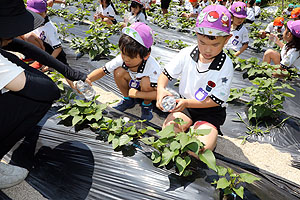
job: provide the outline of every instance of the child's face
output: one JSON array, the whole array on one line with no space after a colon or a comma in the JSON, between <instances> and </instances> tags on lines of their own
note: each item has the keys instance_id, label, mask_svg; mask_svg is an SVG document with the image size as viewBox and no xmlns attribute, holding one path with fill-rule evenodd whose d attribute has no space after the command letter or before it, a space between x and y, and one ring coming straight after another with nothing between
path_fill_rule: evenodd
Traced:
<instances>
[{"instance_id":1,"label":"child's face","mask_svg":"<svg viewBox=\"0 0 300 200\"><path fill-rule=\"evenodd\" d=\"M191 4L194 8L195 7L198 5L198 2L191 2Z\"/></svg>"},{"instance_id":2,"label":"child's face","mask_svg":"<svg viewBox=\"0 0 300 200\"><path fill-rule=\"evenodd\" d=\"M131 7L131 12L135 15L137 15L141 9L137 6L138 7Z\"/></svg>"},{"instance_id":3,"label":"child's face","mask_svg":"<svg viewBox=\"0 0 300 200\"><path fill-rule=\"evenodd\" d=\"M292 33L287 29L289 28L286 28L283 34L283 40L287 42L290 42L293 38Z\"/></svg>"},{"instance_id":4,"label":"child's face","mask_svg":"<svg viewBox=\"0 0 300 200\"><path fill-rule=\"evenodd\" d=\"M143 59L141 58L139 54L134 58L132 58L122 52L121 51L121 56L123 61L124 61L126 66L130 68L133 68L138 66L142 63Z\"/></svg>"},{"instance_id":5,"label":"child's face","mask_svg":"<svg viewBox=\"0 0 300 200\"><path fill-rule=\"evenodd\" d=\"M204 61L211 62L214 58L216 56L221 52L225 44L227 43L231 36L217 36L216 39L212 40L205 36L201 35L197 33L197 35L198 47L201 55L204 59ZM203 60L199 60L202 61L203 63Z\"/></svg>"},{"instance_id":6,"label":"child's face","mask_svg":"<svg viewBox=\"0 0 300 200\"><path fill-rule=\"evenodd\" d=\"M245 18L243 18L233 17L233 25L239 26L240 25L244 22Z\"/></svg>"}]
</instances>

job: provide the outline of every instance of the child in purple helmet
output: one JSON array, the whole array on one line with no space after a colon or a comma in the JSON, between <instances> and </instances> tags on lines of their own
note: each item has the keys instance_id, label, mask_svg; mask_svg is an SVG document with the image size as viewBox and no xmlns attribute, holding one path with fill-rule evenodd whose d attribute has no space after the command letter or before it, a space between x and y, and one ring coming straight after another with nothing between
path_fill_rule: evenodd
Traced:
<instances>
[{"instance_id":1,"label":"child in purple helmet","mask_svg":"<svg viewBox=\"0 0 300 200\"><path fill-rule=\"evenodd\" d=\"M280 47L282 48L281 53L271 49L269 49L264 53L263 62L271 63L272 62L276 65L280 64L281 68L281 69L288 70L292 68L296 68L300 71L300 20L296 20L298 21L288 21L286 27L286 28L283 34L283 40L287 43L285 44L280 41L278 37L274 34L275 39L275 43ZM274 74L275 77L282 77L287 75L279 74Z\"/></svg>"},{"instance_id":2,"label":"child in purple helmet","mask_svg":"<svg viewBox=\"0 0 300 200\"><path fill-rule=\"evenodd\" d=\"M238 56L244 52L248 47L249 40L248 33L247 29L243 25L243 23L246 17L247 17L246 10L247 5L243 2L234 2L231 7L230 10L231 15L232 13L232 17L231 32L232 36L228 42L225 47L227 49L231 49L235 51L235 56Z\"/></svg>"},{"instance_id":3,"label":"child in purple helmet","mask_svg":"<svg viewBox=\"0 0 300 200\"><path fill-rule=\"evenodd\" d=\"M152 100L156 100L156 89L158 77L161 73L161 68L155 59L150 55L153 42L152 28L141 22L136 22L129 27L125 27L122 31L123 33L119 40L119 47L122 53L109 62L103 67L95 70L88 75L88 79L92 82L101 78L105 75L113 72L115 81L123 96L123 100L116 106L114 108L122 112L135 106L135 98L139 98L144 100L141 105L142 109L141 119L151 120L153 118L152 111Z\"/></svg>"},{"instance_id":4,"label":"child in purple helmet","mask_svg":"<svg viewBox=\"0 0 300 200\"><path fill-rule=\"evenodd\" d=\"M195 30L197 35L198 46L188 47L180 51L176 57L169 63L165 67L158 80L157 95L157 107L163 110L162 105L162 100L165 96L172 95L165 89L169 80L180 78L179 92L182 98L176 100L177 104L175 108L169 112L171 112L163 123L163 128L173 123L176 132L185 131L194 124L194 129L211 129L210 134L198 137L206 145L201 151L208 149L212 150L215 148L218 134L221 134L220 127L224 122L226 117L226 101L230 93L230 89L234 71L231 59L223 52L223 48L230 38L231 16L227 8L220 5L211 5L204 8L197 18ZM187 123L183 125L179 125L173 122L177 118L181 118Z\"/></svg>"}]
</instances>

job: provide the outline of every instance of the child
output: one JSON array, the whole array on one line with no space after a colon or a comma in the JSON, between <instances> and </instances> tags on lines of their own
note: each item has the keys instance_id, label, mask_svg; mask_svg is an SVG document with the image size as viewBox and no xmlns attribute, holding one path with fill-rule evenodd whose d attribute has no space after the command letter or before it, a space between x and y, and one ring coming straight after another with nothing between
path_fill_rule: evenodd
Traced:
<instances>
[{"instance_id":1,"label":"child","mask_svg":"<svg viewBox=\"0 0 300 200\"><path fill-rule=\"evenodd\" d=\"M294 20L300 20L300 7L296 7L298 8L294 8L291 13L291 17L289 18L292 18Z\"/></svg>"},{"instance_id":2,"label":"child","mask_svg":"<svg viewBox=\"0 0 300 200\"><path fill-rule=\"evenodd\" d=\"M180 16L188 18L192 17L193 19L193 17L196 18L201 11L202 9L199 4L197 0L189 0L190 6L188 6L188 11L189 9L190 13L182 13L182 15Z\"/></svg>"},{"instance_id":3,"label":"child","mask_svg":"<svg viewBox=\"0 0 300 200\"><path fill-rule=\"evenodd\" d=\"M236 52L234 56L239 56L241 53L247 49L249 41L248 32L244 25L243 24L244 21L247 16L246 11L246 4L243 2L234 2L231 7L230 10L231 15L232 13L232 17L231 32L232 36L228 42L225 47L227 49L232 49Z\"/></svg>"},{"instance_id":4,"label":"child","mask_svg":"<svg viewBox=\"0 0 300 200\"><path fill-rule=\"evenodd\" d=\"M247 14L246 21L244 22L252 24L254 22L255 18L255 11L253 5L254 7L255 0L250 0L247 5Z\"/></svg>"},{"instance_id":5,"label":"child","mask_svg":"<svg viewBox=\"0 0 300 200\"><path fill-rule=\"evenodd\" d=\"M269 49L265 52L263 59L263 62L271 63L272 60L275 65L276 65L280 64L281 68L281 69L285 69L287 70L291 68L296 68L300 71L300 20L296 20L298 21L288 21L286 29L283 34L283 38L287 43L285 44L280 41L276 35L273 36L277 39L275 41L278 46L282 48L281 53L277 52L273 50ZM281 77L283 76L279 74L275 74L276 77Z\"/></svg>"},{"instance_id":6,"label":"child","mask_svg":"<svg viewBox=\"0 0 300 200\"><path fill-rule=\"evenodd\" d=\"M122 31L123 33L119 41L119 47L121 51L121 55L119 55L108 63L106 63L104 67L94 70L91 74L88 75L88 79L92 82L101 78L106 74L113 72L115 81L123 96L123 100L116 106L114 108L122 112L129 108L134 107L135 103L134 98L139 98L144 100L141 106L142 112L141 119L151 120L153 118L152 111L152 100L156 100L156 92L157 80L162 71L157 61L150 55L153 42L152 29L145 24L140 22L136 22L129 27L125 27Z\"/></svg>"},{"instance_id":7,"label":"child","mask_svg":"<svg viewBox=\"0 0 300 200\"><path fill-rule=\"evenodd\" d=\"M294 5L293 4L289 4L287 8L284 10L283 10L282 14L285 15L287 15L289 18L291 15L291 13L294 8Z\"/></svg>"},{"instance_id":8,"label":"child","mask_svg":"<svg viewBox=\"0 0 300 200\"><path fill-rule=\"evenodd\" d=\"M146 15L144 5L142 1L138 0L133 0L130 6L131 14L131 16L129 16L128 21L130 23L141 22L147 24L146 17Z\"/></svg>"},{"instance_id":9,"label":"child","mask_svg":"<svg viewBox=\"0 0 300 200\"><path fill-rule=\"evenodd\" d=\"M202 0L200 3L200 5L202 8L202 9L210 5L210 1L206 0Z\"/></svg>"},{"instance_id":10,"label":"child","mask_svg":"<svg viewBox=\"0 0 300 200\"><path fill-rule=\"evenodd\" d=\"M195 29L197 36L198 45L193 47L188 47L180 51L164 69L158 80L157 95L157 107L162 109L162 100L165 96L172 95L165 89L169 80L180 78L179 92L182 98L176 100L177 104L168 116L164 122L163 127L174 124L176 132L185 131L194 123L194 128L203 129L211 129L211 132L205 136L199 136L199 139L206 145L202 151L206 149L213 150L216 145L217 135L221 134L220 127L224 122L226 117L226 101L230 93L231 82L233 77L233 65L231 60L222 50L224 46L230 38L231 15L226 7L219 5L211 5L202 10L197 19ZM183 125L179 125L172 121L176 118L181 118L187 123Z\"/></svg>"},{"instance_id":11,"label":"child","mask_svg":"<svg viewBox=\"0 0 300 200\"><path fill-rule=\"evenodd\" d=\"M100 5L99 6L97 9L100 10L94 14L94 20L102 19L102 21L103 21L109 25L116 24L117 22L115 18L116 14L115 8L114 7L111 1L112 0L99 0Z\"/></svg>"},{"instance_id":12,"label":"child","mask_svg":"<svg viewBox=\"0 0 300 200\"><path fill-rule=\"evenodd\" d=\"M25 38L26 41L30 42L34 40L41 40L41 42L37 44L33 42L36 45L50 54L55 58L67 65L68 65L65 52L63 51L62 47L61 42L58 36L57 29L47 16L47 4L45 0L28 0L27 3L27 9L32 11L38 14L44 18L45 20L43 25L33 31L26 37ZM38 62L34 62L31 66L37 69L41 68L43 65ZM47 66L44 70L48 69L48 67Z\"/></svg>"},{"instance_id":13,"label":"child","mask_svg":"<svg viewBox=\"0 0 300 200\"><path fill-rule=\"evenodd\" d=\"M255 18L259 18L261 13L261 7L260 9L261 1L262 0L256 0L255 3L254 10L255 14Z\"/></svg>"},{"instance_id":14,"label":"child","mask_svg":"<svg viewBox=\"0 0 300 200\"><path fill-rule=\"evenodd\" d=\"M276 33L278 35L282 35L285 30L284 23L284 18L282 17L276 17L273 22L269 23L266 28L265 30L261 30L260 33L260 37L262 38L266 38L264 37L269 36L270 33Z\"/></svg>"},{"instance_id":15,"label":"child","mask_svg":"<svg viewBox=\"0 0 300 200\"><path fill-rule=\"evenodd\" d=\"M228 0L226 3L225 7L229 9L230 9L231 5L233 4L233 0Z\"/></svg>"}]
</instances>

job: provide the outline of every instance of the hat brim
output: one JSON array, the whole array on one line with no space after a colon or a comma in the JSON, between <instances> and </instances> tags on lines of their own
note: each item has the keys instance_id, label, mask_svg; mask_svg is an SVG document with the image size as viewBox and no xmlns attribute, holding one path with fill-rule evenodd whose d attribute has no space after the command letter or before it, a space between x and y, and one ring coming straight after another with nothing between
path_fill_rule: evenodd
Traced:
<instances>
[{"instance_id":1,"label":"hat brim","mask_svg":"<svg viewBox=\"0 0 300 200\"><path fill-rule=\"evenodd\" d=\"M2 28L0 32L0 38L10 38L22 35L31 31L39 27L44 22L44 18L37 14L29 10L26 10L23 14L15 16L0 17L2 18L0 21L0 25Z\"/></svg>"}]
</instances>

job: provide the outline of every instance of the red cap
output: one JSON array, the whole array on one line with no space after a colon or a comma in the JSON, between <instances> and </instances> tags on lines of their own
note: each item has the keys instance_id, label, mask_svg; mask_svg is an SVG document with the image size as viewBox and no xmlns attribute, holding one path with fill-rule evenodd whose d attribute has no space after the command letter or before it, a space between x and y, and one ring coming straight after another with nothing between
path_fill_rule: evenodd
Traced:
<instances>
[{"instance_id":1,"label":"red cap","mask_svg":"<svg viewBox=\"0 0 300 200\"><path fill-rule=\"evenodd\" d=\"M284 18L282 17L278 17L274 19L273 26L278 26L282 27L284 24Z\"/></svg>"},{"instance_id":2,"label":"red cap","mask_svg":"<svg viewBox=\"0 0 300 200\"><path fill-rule=\"evenodd\" d=\"M293 9L291 13L291 17L289 18L296 18L300 16L300 7L296 7L298 8Z\"/></svg>"}]
</instances>

